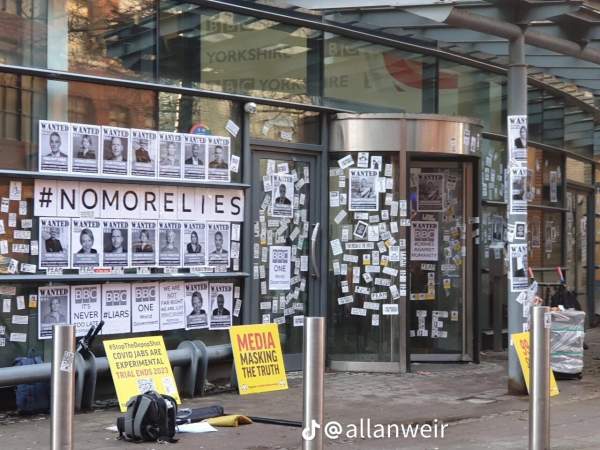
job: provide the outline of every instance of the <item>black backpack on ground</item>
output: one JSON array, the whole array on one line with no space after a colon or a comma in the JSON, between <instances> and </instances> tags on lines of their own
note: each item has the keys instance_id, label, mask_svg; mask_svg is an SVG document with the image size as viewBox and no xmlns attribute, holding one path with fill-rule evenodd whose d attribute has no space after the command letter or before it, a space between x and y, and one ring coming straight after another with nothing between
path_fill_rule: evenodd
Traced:
<instances>
[{"instance_id":1,"label":"black backpack on ground","mask_svg":"<svg viewBox=\"0 0 600 450\"><path fill-rule=\"evenodd\" d=\"M16 404L18 413L22 415L30 415L40 413L45 413L49 412L50 402L50 384L47 382L37 382L28 384L19 384L16 388ZM43 363L42 358L36 355L35 351L31 351L26 357L17 357L14 362L13 366L23 366Z\"/></svg>"},{"instance_id":2,"label":"black backpack on ground","mask_svg":"<svg viewBox=\"0 0 600 450\"><path fill-rule=\"evenodd\" d=\"M130 442L161 441L173 443L178 441L174 437L176 430L177 405L175 399L169 396L160 394L154 391L149 391L143 394L132 397L127 404L127 411L125 415L117 419L117 426L119 433L119 439L123 439Z\"/></svg>"}]
</instances>

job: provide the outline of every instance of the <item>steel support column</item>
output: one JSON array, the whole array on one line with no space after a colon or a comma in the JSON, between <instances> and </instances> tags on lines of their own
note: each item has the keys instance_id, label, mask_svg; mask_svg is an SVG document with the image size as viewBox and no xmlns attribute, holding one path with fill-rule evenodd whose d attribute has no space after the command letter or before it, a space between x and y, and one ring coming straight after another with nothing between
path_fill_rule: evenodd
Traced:
<instances>
[{"instance_id":1,"label":"steel support column","mask_svg":"<svg viewBox=\"0 0 600 450\"><path fill-rule=\"evenodd\" d=\"M509 47L508 89L507 96L508 116L519 115L527 115L527 67L525 61L525 36L522 32L519 37L509 40ZM513 346L509 345L508 350L508 392L512 394L526 394L527 390L516 351ZM507 291L508 323L509 340L512 333L519 333L523 331L523 313L522 306L517 300L518 293L511 292L509 278ZM527 213L521 214L510 214L510 205L507 211L507 226L514 225L516 221L527 222ZM507 169L511 162L509 153L507 150ZM508 174L506 178L508 183L511 183L510 171L506 170Z\"/></svg>"}]
</instances>

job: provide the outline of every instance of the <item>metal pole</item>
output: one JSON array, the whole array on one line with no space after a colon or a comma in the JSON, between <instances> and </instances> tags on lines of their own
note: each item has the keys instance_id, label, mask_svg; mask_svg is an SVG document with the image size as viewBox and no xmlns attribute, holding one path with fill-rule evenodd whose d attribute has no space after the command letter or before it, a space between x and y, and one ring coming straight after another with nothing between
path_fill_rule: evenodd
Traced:
<instances>
[{"instance_id":1,"label":"metal pole","mask_svg":"<svg viewBox=\"0 0 600 450\"><path fill-rule=\"evenodd\" d=\"M525 63L525 47L524 36L522 33L519 37L509 41L508 96L508 116L519 115L527 115L527 67ZM517 394L525 395L527 391L517 354L513 346L508 347L508 393ZM509 285L506 294L508 313L508 330L509 336L515 333L524 332L523 324L527 322L523 317L522 305L516 301L519 292L512 292ZM510 209L507 209L507 225L514 225L516 221L527 222L527 214L510 214ZM510 146L508 144L507 171L511 161ZM513 183L508 170L507 183ZM510 204L510 198L506 201Z\"/></svg>"},{"instance_id":2,"label":"metal pole","mask_svg":"<svg viewBox=\"0 0 600 450\"><path fill-rule=\"evenodd\" d=\"M323 401L324 391L325 345L325 317L306 317L304 328L304 356L303 401L303 450L323 450L323 436L322 431L324 411Z\"/></svg>"},{"instance_id":3,"label":"metal pole","mask_svg":"<svg viewBox=\"0 0 600 450\"><path fill-rule=\"evenodd\" d=\"M51 450L73 450L73 425L75 390L74 354L75 350L75 327L71 325L55 325L53 329L53 351L51 385Z\"/></svg>"},{"instance_id":4,"label":"metal pole","mask_svg":"<svg viewBox=\"0 0 600 450\"><path fill-rule=\"evenodd\" d=\"M530 330L530 383L529 414L529 450L550 450L550 444L550 326L551 322L549 308L544 306L533 306L532 311L532 326Z\"/></svg>"}]
</instances>

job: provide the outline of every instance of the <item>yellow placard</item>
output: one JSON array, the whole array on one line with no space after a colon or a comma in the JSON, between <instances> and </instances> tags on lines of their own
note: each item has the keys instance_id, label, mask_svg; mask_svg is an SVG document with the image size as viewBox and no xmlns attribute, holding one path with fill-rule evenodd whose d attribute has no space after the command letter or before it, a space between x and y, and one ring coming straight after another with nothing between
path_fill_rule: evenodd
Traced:
<instances>
[{"instance_id":1,"label":"yellow placard","mask_svg":"<svg viewBox=\"0 0 600 450\"><path fill-rule=\"evenodd\" d=\"M524 332L520 333L511 334L512 341L518 356L523 375L526 383L527 389L529 393L530 365L530 351L529 332ZM558 388L552 369L550 369L550 396L555 396L559 394Z\"/></svg>"},{"instance_id":2,"label":"yellow placard","mask_svg":"<svg viewBox=\"0 0 600 450\"><path fill-rule=\"evenodd\" d=\"M247 325L231 327L229 331L236 370L239 392L242 395L282 390L288 389L287 380L277 324L260 324L258 325Z\"/></svg>"},{"instance_id":3,"label":"yellow placard","mask_svg":"<svg viewBox=\"0 0 600 450\"><path fill-rule=\"evenodd\" d=\"M130 398L150 390L173 397L180 404L180 400L162 335L145 337L103 341L118 399L121 412L126 412L126 404Z\"/></svg>"}]
</instances>

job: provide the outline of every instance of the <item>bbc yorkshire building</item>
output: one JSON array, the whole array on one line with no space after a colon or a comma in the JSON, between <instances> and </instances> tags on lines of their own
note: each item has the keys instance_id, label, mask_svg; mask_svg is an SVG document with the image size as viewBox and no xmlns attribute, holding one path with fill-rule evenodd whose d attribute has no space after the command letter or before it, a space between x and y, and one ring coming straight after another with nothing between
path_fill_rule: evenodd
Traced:
<instances>
[{"instance_id":1,"label":"bbc yorkshire building","mask_svg":"<svg viewBox=\"0 0 600 450\"><path fill-rule=\"evenodd\" d=\"M384 2L311 1L6 0L0 12L0 370L33 349L50 361L52 323L77 323L79 335L103 317L107 320L101 339L161 334L171 350L183 341L202 340L207 346L227 343L231 324L278 323L287 370L300 370L304 316L327 316L327 364L334 370L408 371L412 361L478 361L479 350L507 348L507 332L523 331L528 319L515 299L534 277L547 302L560 284L560 272L587 315L588 327L598 309L596 257L599 258L595 154L600 152L599 81L592 75L600 62L600 44L592 39L582 51L559 54L571 48L562 22L597 29L589 2L553 2L565 5L559 16L555 7L545 21L526 16L507 21L501 2L483 2L470 12L470 3L418 2L420 7L386 7ZM97 164L86 160L85 145L95 146ZM536 6L536 18L546 17L543 4ZM524 35L514 23L531 23Z\"/></svg>"}]
</instances>

